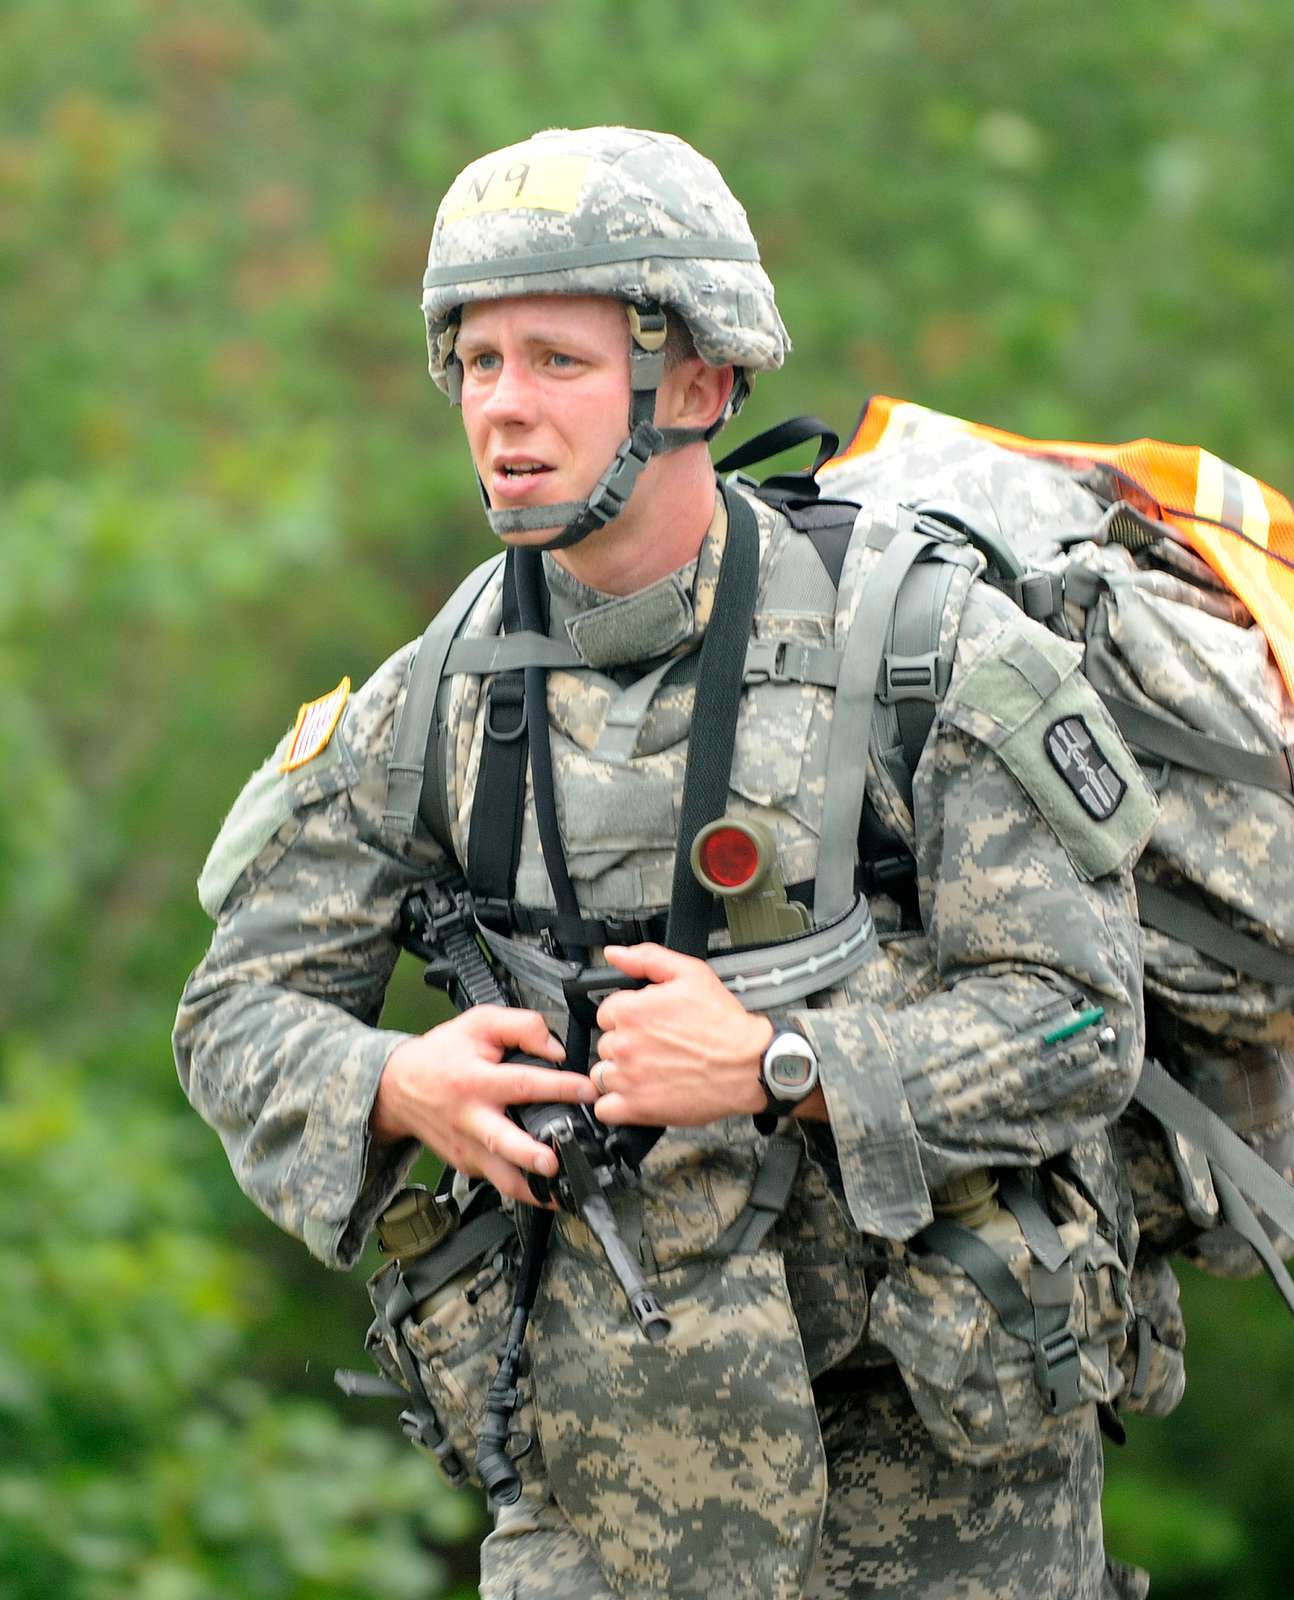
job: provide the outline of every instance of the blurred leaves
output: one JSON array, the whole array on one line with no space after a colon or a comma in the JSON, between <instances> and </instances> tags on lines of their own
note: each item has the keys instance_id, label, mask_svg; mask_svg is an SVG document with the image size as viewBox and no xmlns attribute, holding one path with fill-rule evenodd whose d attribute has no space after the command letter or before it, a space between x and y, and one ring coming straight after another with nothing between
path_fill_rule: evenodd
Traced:
<instances>
[{"instance_id":1,"label":"blurred leaves","mask_svg":"<svg viewBox=\"0 0 1294 1600\"><path fill-rule=\"evenodd\" d=\"M1286 194L1294 153L1288 91L1294 12L1283 0L1137 0L1115 7L939 0L682 5L681 0L352 0L0 0L0 994L0 1570L19 1573L17 1600L339 1599L471 1594L477 1502L449 1493L391 1429L370 1433L328 1397L327 1370L360 1357L364 1296L256 1219L176 1088L166 1037L178 988L208 935L190 888L222 813L301 703L350 673L357 682L424 622L489 541L455 419L426 379L417 300L427 238L439 193L466 160L544 125L612 121L677 130L717 161L748 208L798 350L784 373L760 383L737 434L812 409L847 429L867 392L883 390L1032 434L1198 441L1288 490L1293 484L1294 220ZM1111 1460L1107 1511L1113 1549L1155 1566L1160 1597L1253 1600L1289 1593L1289 1328L1265 1287L1188 1279L1192 1388L1175 1420L1135 1428L1128 1452ZM432 1020L415 975L401 976L392 1009L401 1026Z\"/></svg>"}]
</instances>

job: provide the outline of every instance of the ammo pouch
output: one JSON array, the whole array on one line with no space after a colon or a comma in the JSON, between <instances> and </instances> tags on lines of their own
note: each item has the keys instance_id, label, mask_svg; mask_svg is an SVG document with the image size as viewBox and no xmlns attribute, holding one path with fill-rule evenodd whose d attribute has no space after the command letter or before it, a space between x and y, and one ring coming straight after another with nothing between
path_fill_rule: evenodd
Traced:
<instances>
[{"instance_id":1,"label":"ammo pouch","mask_svg":"<svg viewBox=\"0 0 1294 1600\"><path fill-rule=\"evenodd\" d=\"M510 1214L489 1208L465 1222L443 1242L411 1261L387 1261L367 1282L375 1316L365 1342L378 1367L411 1395L400 1421L409 1441L430 1453L451 1485L478 1482L473 1459L487 1391L497 1365L497 1355L509 1322L517 1253L517 1228ZM534 1436L533 1406L528 1399L517 1415L516 1433L508 1445L526 1478L525 1453Z\"/></svg>"},{"instance_id":2,"label":"ammo pouch","mask_svg":"<svg viewBox=\"0 0 1294 1600\"><path fill-rule=\"evenodd\" d=\"M1088 1403L1112 1403L1125 1383L1117 1362L1126 1348L1129 1313L1127 1270L1098 1213L1072 1182L1043 1168L1035 1175L1011 1173L1001 1177L998 1201L974 1228L940 1217L899 1250L873 1300L870 1335L893 1355L918 1413L938 1445L956 1460L981 1466L1031 1452L1066 1425L1067 1414Z\"/></svg>"}]
</instances>

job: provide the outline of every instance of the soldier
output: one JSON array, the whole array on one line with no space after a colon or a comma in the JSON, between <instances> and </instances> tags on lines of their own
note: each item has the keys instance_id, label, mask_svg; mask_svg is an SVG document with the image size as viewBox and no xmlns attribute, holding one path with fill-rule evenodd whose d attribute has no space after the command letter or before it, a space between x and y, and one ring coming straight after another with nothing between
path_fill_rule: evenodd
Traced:
<instances>
[{"instance_id":1,"label":"soldier","mask_svg":"<svg viewBox=\"0 0 1294 1600\"><path fill-rule=\"evenodd\" d=\"M459 407L490 524L513 556L476 579L453 651L434 627L350 696L348 682L308 707L229 813L198 885L217 932L180 1005L174 1045L185 1092L221 1137L245 1192L330 1266L349 1267L422 1146L497 1190L506 1212L535 1206L528 1176L554 1177L557 1158L507 1114L526 1102L586 1103L602 1127L664 1126L635 1190L614 1195L617 1221L674 1323L660 1346L643 1340L580 1220L559 1215L532 1325L521 1495L498 1510L480 1557L482 1596L1074 1597L1142 1592L1102 1551L1098 1414L1120 1391L1131 1223L1104 1130L1132 1094L1143 1049L1137 927L1128 871L1153 821L1153 800L1068 649L975 579L973 558L953 542L860 517L836 582L783 513L716 479L705 444L790 348L743 211L713 166L673 136L603 127L549 132L472 164L452 186L435 221L424 300L433 378ZM751 594L730 670L741 689L726 793L731 816L765 829L806 931L782 945L727 954L721 926L702 960L662 942L683 894L675 876L690 746L713 743L704 640L732 610L728 558L751 561ZM472 1009L416 1038L377 1027L407 893L446 866L446 843L468 870L481 927L520 1004ZM511 1288L475 1260L397 1327L443 1441L468 1459ZM876 600L904 550L943 567L938 716L909 792L896 774L870 701L890 607ZM638 983L602 997L590 1039L569 1022L562 984L593 954ZM912 869L854 891L859 815ZM521 668L546 670L545 717L496 688ZM444 842L416 818L424 747ZM409 685L436 638L447 663L427 694ZM563 1071L563 1041L591 1052L591 1073ZM515 616L528 582L537 584L540 622ZM529 771L506 767L518 733L529 735Z\"/></svg>"}]
</instances>

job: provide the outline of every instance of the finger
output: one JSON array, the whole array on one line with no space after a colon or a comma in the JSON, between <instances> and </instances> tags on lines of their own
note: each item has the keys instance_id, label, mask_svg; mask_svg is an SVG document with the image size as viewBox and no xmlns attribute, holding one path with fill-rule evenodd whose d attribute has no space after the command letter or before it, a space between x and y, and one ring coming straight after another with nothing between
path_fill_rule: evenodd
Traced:
<instances>
[{"instance_id":1,"label":"finger","mask_svg":"<svg viewBox=\"0 0 1294 1600\"><path fill-rule=\"evenodd\" d=\"M695 959L658 944L648 942L630 946L607 945L604 949L604 957L608 963L629 976L644 978L653 983L684 977L696 963Z\"/></svg>"},{"instance_id":2,"label":"finger","mask_svg":"<svg viewBox=\"0 0 1294 1600\"><path fill-rule=\"evenodd\" d=\"M504 1114L480 1107L476 1113L465 1118L463 1132L478 1145L477 1167L497 1185L495 1168L499 1163L547 1178L556 1177L558 1169L558 1157L552 1149L534 1138Z\"/></svg>"},{"instance_id":3,"label":"finger","mask_svg":"<svg viewBox=\"0 0 1294 1600\"><path fill-rule=\"evenodd\" d=\"M524 1173L504 1162L489 1158L482 1166L481 1177L494 1186L501 1194L538 1209L556 1209L552 1203L539 1202L531 1189Z\"/></svg>"},{"instance_id":4,"label":"finger","mask_svg":"<svg viewBox=\"0 0 1294 1600\"><path fill-rule=\"evenodd\" d=\"M642 1116L630 1114L628 1103L624 1094L610 1091L598 1099L593 1109L593 1114L599 1121L608 1126L616 1126L643 1122Z\"/></svg>"},{"instance_id":5,"label":"finger","mask_svg":"<svg viewBox=\"0 0 1294 1600\"><path fill-rule=\"evenodd\" d=\"M484 1024L487 1037L502 1051L516 1049L557 1062L563 1061L565 1055L564 1046L550 1031L544 1017L539 1012L503 1007L484 1008L478 1013L479 1021Z\"/></svg>"},{"instance_id":6,"label":"finger","mask_svg":"<svg viewBox=\"0 0 1294 1600\"><path fill-rule=\"evenodd\" d=\"M591 1104L597 1097L596 1088L583 1073L504 1063L488 1075L490 1098L500 1105L505 1105L551 1101Z\"/></svg>"}]
</instances>

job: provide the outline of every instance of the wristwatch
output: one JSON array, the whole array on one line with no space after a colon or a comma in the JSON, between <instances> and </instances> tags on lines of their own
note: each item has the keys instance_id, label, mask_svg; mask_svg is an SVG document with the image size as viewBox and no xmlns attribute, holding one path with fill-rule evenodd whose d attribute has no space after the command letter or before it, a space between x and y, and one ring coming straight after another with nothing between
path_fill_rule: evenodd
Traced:
<instances>
[{"instance_id":1,"label":"wristwatch","mask_svg":"<svg viewBox=\"0 0 1294 1600\"><path fill-rule=\"evenodd\" d=\"M804 1036L791 1029L778 1029L774 1034L761 1059L761 1079L767 1099L766 1109L753 1118L759 1133L766 1134L773 1132L779 1119L790 1112L815 1090L819 1078L818 1060L811 1044Z\"/></svg>"}]
</instances>

